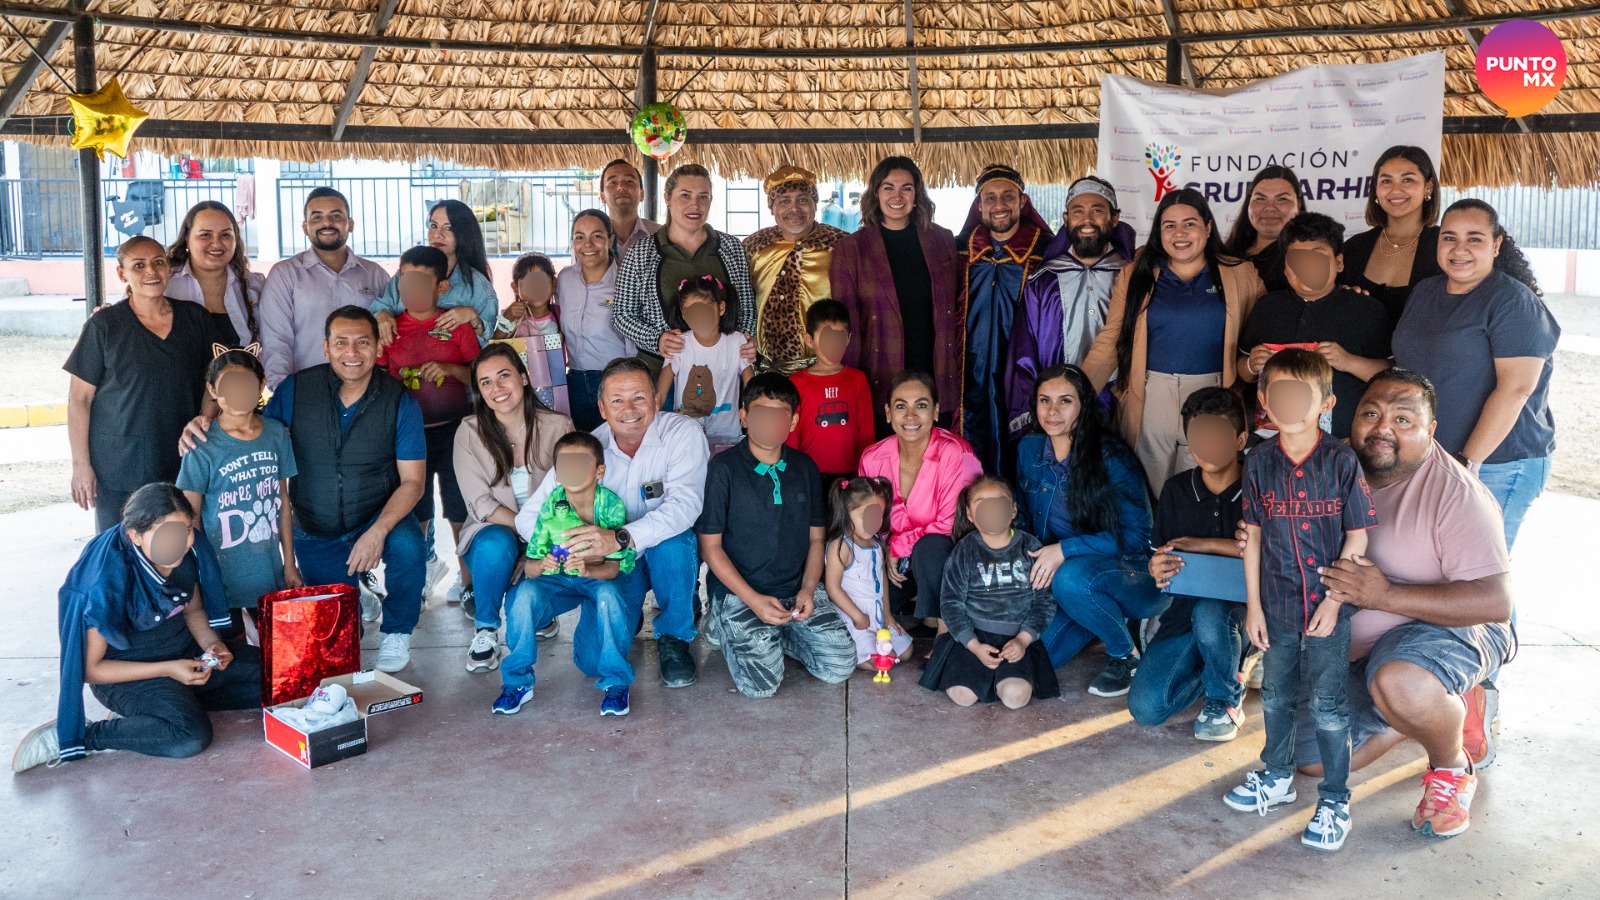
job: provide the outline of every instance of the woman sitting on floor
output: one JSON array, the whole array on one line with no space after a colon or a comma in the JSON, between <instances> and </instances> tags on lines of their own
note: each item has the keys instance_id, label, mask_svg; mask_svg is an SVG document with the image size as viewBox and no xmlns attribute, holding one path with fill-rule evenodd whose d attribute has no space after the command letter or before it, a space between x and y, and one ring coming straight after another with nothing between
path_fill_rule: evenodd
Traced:
<instances>
[{"instance_id":1,"label":"woman sitting on floor","mask_svg":"<svg viewBox=\"0 0 1600 900\"><path fill-rule=\"evenodd\" d=\"M13 759L14 772L81 758L92 752L123 749L158 757L183 758L201 753L213 739L208 711L258 708L261 700L261 657L257 647L222 641L213 629L230 624L220 570L208 540L196 540L194 509L180 490L170 483L154 483L134 491L123 510L122 521L89 542L60 591L61 681L57 720L35 728L24 737ZM86 724L82 689L85 682L113 717Z\"/></svg>"}]
</instances>

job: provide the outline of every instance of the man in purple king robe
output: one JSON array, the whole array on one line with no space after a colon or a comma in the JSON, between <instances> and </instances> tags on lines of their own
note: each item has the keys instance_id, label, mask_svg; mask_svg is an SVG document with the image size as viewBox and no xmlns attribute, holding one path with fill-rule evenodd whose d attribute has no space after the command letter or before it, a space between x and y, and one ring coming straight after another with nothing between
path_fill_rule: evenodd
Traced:
<instances>
[{"instance_id":1,"label":"man in purple king robe","mask_svg":"<svg viewBox=\"0 0 1600 900\"><path fill-rule=\"evenodd\" d=\"M1120 221L1115 189L1103 179L1088 175L1069 186L1063 229L1044 251L1044 262L1035 268L1023 290L1020 307L1011 330L1005 374L1005 397L1009 437L1014 442L1032 424L1032 399L1038 373L1058 363L1079 364L1104 325L1113 285L1123 266L1132 258L1134 232Z\"/></svg>"}]
</instances>

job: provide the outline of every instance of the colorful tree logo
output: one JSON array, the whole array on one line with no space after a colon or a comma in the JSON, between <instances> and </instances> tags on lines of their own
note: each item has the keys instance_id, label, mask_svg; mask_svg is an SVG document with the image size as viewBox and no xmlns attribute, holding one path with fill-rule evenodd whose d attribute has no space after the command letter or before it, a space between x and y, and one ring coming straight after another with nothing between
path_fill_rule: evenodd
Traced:
<instances>
[{"instance_id":1,"label":"colorful tree logo","mask_svg":"<svg viewBox=\"0 0 1600 900\"><path fill-rule=\"evenodd\" d=\"M1151 143L1146 145L1144 154L1149 169L1156 183L1154 199L1158 202L1169 192L1178 187L1174 179L1182 149L1175 145L1159 145Z\"/></svg>"}]
</instances>

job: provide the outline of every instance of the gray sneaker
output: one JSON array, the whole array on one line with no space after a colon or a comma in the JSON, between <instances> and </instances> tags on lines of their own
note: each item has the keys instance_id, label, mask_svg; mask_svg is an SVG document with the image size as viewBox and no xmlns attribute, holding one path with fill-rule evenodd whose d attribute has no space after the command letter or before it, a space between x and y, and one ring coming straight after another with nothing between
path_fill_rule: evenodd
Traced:
<instances>
[{"instance_id":1,"label":"gray sneaker","mask_svg":"<svg viewBox=\"0 0 1600 900\"><path fill-rule=\"evenodd\" d=\"M27 733L19 744L13 759L13 773L21 773L40 765L55 766L58 762L60 752L56 729L57 721L52 720L33 729Z\"/></svg>"},{"instance_id":2,"label":"gray sneaker","mask_svg":"<svg viewBox=\"0 0 1600 900\"><path fill-rule=\"evenodd\" d=\"M1194 737L1201 741L1222 742L1231 741L1237 736L1239 727L1245 718L1243 712L1237 708L1228 706L1225 702L1207 699L1201 712L1194 722Z\"/></svg>"},{"instance_id":3,"label":"gray sneaker","mask_svg":"<svg viewBox=\"0 0 1600 900\"><path fill-rule=\"evenodd\" d=\"M372 573L368 572L361 575L359 581L359 595L362 619L366 622L377 622L381 617L384 596L376 591L376 580Z\"/></svg>"}]
</instances>

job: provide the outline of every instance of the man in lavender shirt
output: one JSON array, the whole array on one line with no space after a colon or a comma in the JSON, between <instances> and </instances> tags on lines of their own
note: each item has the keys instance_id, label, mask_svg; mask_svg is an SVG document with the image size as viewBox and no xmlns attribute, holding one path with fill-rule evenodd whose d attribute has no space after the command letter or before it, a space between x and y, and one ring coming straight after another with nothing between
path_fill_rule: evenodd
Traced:
<instances>
[{"instance_id":1,"label":"man in lavender shirt","mask_svg":"<svg viewBox=\"0 0 1600 900\"><path fill-rule=\"evenodd\" d=\"M311 248L276 264L268 275L261 296L259 311L261 358L269 387L274 389L289 375L326 361L323 351L324 325L330 313L349 304L366 310L381 294L391 276L375 262L356 256L346 245L354 227L347 200L339 191L327 186L312 189L304 205L302 230L311 242Z\"/></svg>"}]
</instances>

